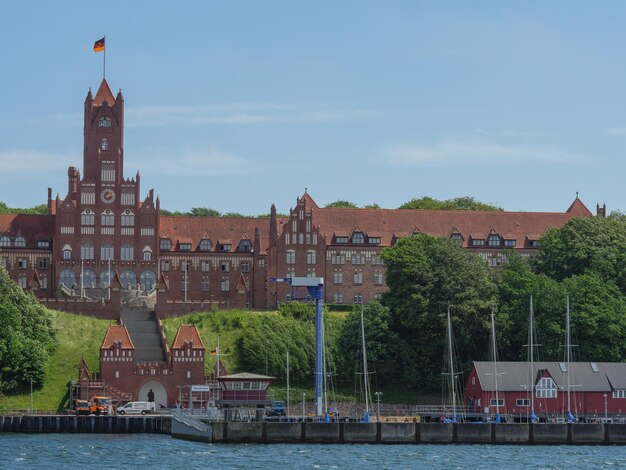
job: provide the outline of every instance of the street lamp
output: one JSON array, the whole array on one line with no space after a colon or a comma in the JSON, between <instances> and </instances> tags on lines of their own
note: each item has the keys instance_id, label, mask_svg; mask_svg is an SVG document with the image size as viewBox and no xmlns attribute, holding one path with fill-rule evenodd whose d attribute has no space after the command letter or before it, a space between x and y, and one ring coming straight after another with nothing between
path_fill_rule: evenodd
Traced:
<instances>
[{"instance_id":1,"label":"street lamp","mask_svg":"<svg viewBox=\"0 0 626 470\"><path fill-rule=\"evenodd\" d=\"M382 392L376 391L375 394L377 401L377 421L380 422L380 399L382 395Z\"/></svg>"},{"instance_id":2,"label":"street lamp","mask_svg":"<svg viewBox=\"0 0 626 470\"><path fill-rule=\"evenodd\" d=\"M608 406L607 395L608 394L604 393L604 399L605 417L605 422L609 421L608 420Z\"/></svg>"},{"instance_id":3,"label":"street lamp","mask_svg":"<svg viewBox=\"0 0 626 470\"><path fill-rule=\"evenodd\" d=\"M305 419L305 406L306 392L303 392L302 406L302 410L303 422Z\"/></svg>"},{"instance_id":4,"label":"street lamp","mask_svg":"<svg viewBox=\"0 0 626 470\"><path fill-rule=\"evenodd\" d=\"M268 356L267 351L268 345L268 341L266 338L265 343L265 374L267 377L268 373Z\"/></svg>"}]
</instances>

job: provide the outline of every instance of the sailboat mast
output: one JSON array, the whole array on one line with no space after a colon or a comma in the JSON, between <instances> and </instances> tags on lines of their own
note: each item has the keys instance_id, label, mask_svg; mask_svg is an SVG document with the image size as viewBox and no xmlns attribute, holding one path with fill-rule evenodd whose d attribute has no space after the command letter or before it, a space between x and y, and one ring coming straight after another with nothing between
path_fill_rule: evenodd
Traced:
<instances>
[{"instance_id":1,"label":"sailboat mast","mask_svg":"<svg viewBox=\"0 0 626 470\"><path fill-rule=\"evenodd\" d=\"M492 335L493 362L494 372L495 387L496 407L496 415L499 416L499 395L498 380L497 357L496 341L495 332L495 314L494 307L492 307L491 319Z\"/></svg>"},{"instance_id":2,"label":"sailboat mast","mask_svg":"<svg viewBox=\"0 0 626 470\"><path fill-rule=\"evenodd\" d=\"M366 347L364 327L364 310L363 303L361 303L361 334L362 338L363 358L364 385L365 398L366 410L366 415L369 416L369 392L368 379L367 364Z\"/></svg>"},{"instance_id":3,"label":"sailboat mast","mask_svg":"<svg viewBox=\"0 0 626 470\"><path fill-rule=\"evenodd\" d=\"M571 396L570 392L571 388L570 372L571 352L570 321L570 312L569 295L567 295L566 302L566 350L567 372L567 403L568 419L571 412Z\"/></svg>"},{"instance_id":4,"label":"sailboat mast","mask_svg":"<svg viewBox=\"0 0 626 470\"><path fill-rule=\"evenodd\" d=\"M287 347L286 356L286 375L287 395L287 399L286 416L289 421L290 394L290 376L289 355L289 350Z\"/></svg>"},{"instance_id":5,"label":"sailboat mast","mask_svg":"<svg viewBox=\"0 0 626 470\"><path fill-rule=\"evenodd\" d=\"M452 333L450 311L448 306L447 316L448 328L448 341L449 359L450 377L450 381L452 397L453 417L456 422L456 402L455 381L454 362L453 358L452 339Z\"/></svg>"},{"instance_id":6,"label":"sailboat mast","mask_svg":"<svg viewBox=\"0 0 626 470\"><path fill-rule=\"evenodd\" d=\"M533 333L534 323L533 298L532 294L530 297L530 315L529 336L530 360L529 381L531 400L531 412L534 416L534 375L533 371L534 367L534 337Z\"/></svg>"}]
</instances>

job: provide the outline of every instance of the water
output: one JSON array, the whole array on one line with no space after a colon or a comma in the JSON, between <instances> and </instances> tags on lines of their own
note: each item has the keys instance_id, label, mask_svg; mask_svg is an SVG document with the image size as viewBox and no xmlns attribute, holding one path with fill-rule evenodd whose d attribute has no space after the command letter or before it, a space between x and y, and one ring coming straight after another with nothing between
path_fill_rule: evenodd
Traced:
<instances>
[{"instance_id":1,"label":"water","mask_svg":"<svg viewBox=\"0 0 626 470\"><path fill-rule=\"evenodd\" d=\"M481 445L317 445L309 444L241 445L207 444L177 440L164 435L119 435L63 434L32 435L22 434L0 434L0 469L134 469L175 469L179 470L220 468L229 469L359 469L413 469L437 467L441 469L504 469L523 468L546 469L587 469L626 468L626 447L578 446L505 446Z\"/></svg>"}]
</instances>

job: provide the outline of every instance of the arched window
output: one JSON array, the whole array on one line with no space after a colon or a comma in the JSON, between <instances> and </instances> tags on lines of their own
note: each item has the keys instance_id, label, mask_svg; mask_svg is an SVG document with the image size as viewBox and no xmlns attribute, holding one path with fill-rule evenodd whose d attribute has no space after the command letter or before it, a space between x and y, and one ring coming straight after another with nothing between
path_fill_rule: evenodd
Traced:
<instances>
[{"instance_id":1,"label":"arched window","mask_svg":"<svg viewBox=\"0 0 626 470\"><path fill-rule=\"evenodd\" d=\"M15 236L14 246L20 248L22 248L26 246L25 238L22 236L17 236L16 238Z\"/></svg>"},{"instance_id":2,"label":"arched window","mask_svg":"<svg viewBox=\"0 0 626 470\"><path fill-rule=\"evenodd\" d=\"M171 240L168 238L162 238L160 241L160 249L163 250L167 250L167 251L171 250L172 244Z\"/></svg>"},{"instance_id":3,"label":"arched window","mask_svg":"<svg viewBox=\"0 0 626 470\"><path fill-rule=\"evenodd\" d=\"M140 278L140 283L143 287L145 290L149 290L153 288L156 284L156 273L150 270L145 270L141 273Z\"/></svg>"},{"instance_id":4,"label":"arched window","mask_svg":"<svg viewBox=\"0 0 626 470\"><path fill-rule=\"evenodd\" d=\"M81 225L92 226L95 224L95 214L88 209L81 213Z\"/></svg>"},{"instance_id":5,"label":"arched window","mask_svg":"<svg viewBox=\"0 0 626 470\"><path fill-rule=\"evenodd\" d=\"M70 260L72 257L72 249L70 245L67 244L63 247L62 252L62 259L66 260Z\"/></svg>"},{"instance_id":6,"label":"arched window","mask_svg":"<svg viewBox=\"0 0 626 470\"><path fill-rule=\"evenodd\" d=\"M97 283L97 276L95 271L89 268L87 268L83 270L82 275L82 283L83 287L88 288L92 288L97 286L96 281Z\"/></svg>"},{"instance_id":7,"label":"arched window","mask_svg":"<svg viewBox=\"0 0 626 470\"><path fill-rule=\"evenodd\" d=\"M252 245L251 241L247 239L244 239L239 242L237 249L237 251L244 252L250 252L252 249Z\"/></svg>"},{"instance_id":8,"label":"arched window","mask_svg":"<svg viewBox=\"0 0 626 470\"><path fill-rule=\"evenodd\" d=\"M77 285L75 272L71 269L67 268L62 271L60 275L60 283L69 288L73 288Z\"/></svg>"},{"instance_id":9,"label":"arched window","mask_svg":"<svg viewBox=\"0 0 626 470\"><path fill-rule=\"evenodd\" d=\"M100 287L103 288L108 288L110 283L110 278L112 275L108 269L103 271L102 272L100 276Z\"/></svg>"},{"instance_id":10,"label":"arched window","mask_svg":"<svg viewBox=\"0 0 626 470\"><path fill-rule=\"evenodd\" d=\"M210 251L212 247L211 242L209 239L202 239L200 242L198 249L201 251Z\"/></svg>"},{"instance_id":11,"label":"arched window","mask_svg":"<svg viewBox=\"0 0 626 470\"><path fill-rule=\"evenodd\" d=\"M500 246L501 242L500 241L500 237L498 236L499 235L493 234L488 237L488 246Z\"/></svg>"},{"instance_id":12,"label":"arched window","mask_svg":"<svg viewBox=\"0 0 626 470\"><path fill-rule=\"evenodd\" d=\"M316 251L312 250L308 250L307 253L307 264L316 264Z\"/></svg>"},{"instance_id":13,"label":"arched window","mask_svg":"<svg viewBox=\"0 0 626 470\"><path fill-rule=\"evenodd\" d=\"M108 140L105 138L103 138L101 142L101 150L105 151L108 150Z\"/></svg>"},{"instance_id":14,"label":"arched window","mask_svg":"<svg viewBox=\"0 0 626 470\"><path fill-rule=\"evenodd\" d=\"M136 280L136 276L133 270L125 270L121 272L120 277L120 281L122 285L123 288L133 287L137 284Z\"/></svg>"},{"instance_id":15,"label":"arched window","mask_svg":"<svg viewBox=\"0 0 626 470\"><path fill-rule=\"evenodd\" d=\"M134 226L134 215L130 210L126 210L121 216L121 225L124 226Z\"/></svg>"},{"instance_id":16,"label":"arched window","mask_svg":"<svg viewBox=\"0 0 626 470\"><path fill-rule=\"evenodd\" d=\"M102 213L101 216L101 225L104 226L113 226L114 224L115 219L114 214L111 210L108 209Z\"/></svg>"},{"instance_id":17,"label":"arched window","mask_svg":"<svg viewBox=\"0 0 626 470\"><path fill-rule=\"evenodd\" d=\"M145 246L142 251L142 259L145 261L150 261L152 258L152 251L150 247L149 246Z\"/></svg>"}]
</instances>

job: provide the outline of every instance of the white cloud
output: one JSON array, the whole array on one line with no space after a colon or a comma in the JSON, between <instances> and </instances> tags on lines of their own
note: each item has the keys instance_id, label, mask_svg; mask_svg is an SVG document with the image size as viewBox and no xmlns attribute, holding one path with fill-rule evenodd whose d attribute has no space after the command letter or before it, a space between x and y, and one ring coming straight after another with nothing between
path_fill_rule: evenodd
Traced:
<instances>
[{"instance_id":1,"label":"white cloud","mask_svg":"<svg viewBox=\"0 0 626 470\"><path fill-rule=\"evenodd\" d=\"M567 163L579 159L578 156L553 147L527 145L528 144L513 144L497 143L479 140L446 139L431 145L400 144L387 147L383 152L388 162L402 166L422 166L453 163L464 164L494 164L499 163L539 161L557 163Z\"/></svg>"},{"instance_id":2,"label":"white cloud","mask_svg":"<svg viewBox=\"0 0 626 470\"><path fill-rule=\"evenodd\" d=\"M43 152L32 150L11 149L7 150L0 150L0 167L3 175L8 175L20 173L23 174L27 168L28 173L41 173L48 172L52 170L56 171L60 168L66 168L73 165L77 165L82 159L81 156L75 155Z\"/></svg>"},{"instance_id":3,"label":"white cloud","mask_svg":"<svg viewBox=\"0 0 626 470\"><path fill-rule=\"evenodd\" d=\"M255 173L259 170L253 163L246 159L220 151L214 144L203 148L190 148L178 150L166 149L158 149L134 158L131 162L127 161L126 166L135 165L140 168L142 174L151 174L179 176L218 176L238 174L243 175Z\"/></svg>"}]
</instances>

